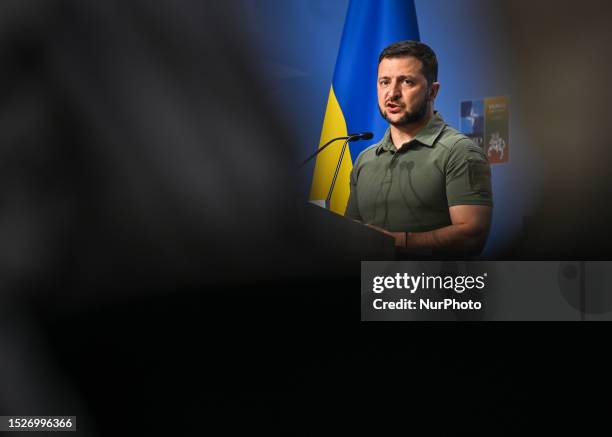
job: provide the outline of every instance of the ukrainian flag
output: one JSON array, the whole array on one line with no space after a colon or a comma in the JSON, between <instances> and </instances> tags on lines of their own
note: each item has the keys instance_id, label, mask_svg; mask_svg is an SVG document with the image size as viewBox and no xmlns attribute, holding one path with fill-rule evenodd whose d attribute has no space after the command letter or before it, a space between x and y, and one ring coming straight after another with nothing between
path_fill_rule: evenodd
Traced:
<instances>
[{"instance_id":1,"label":"ukrainian flag","mask_svg":"<svg viewBox=\"0 0 612 437\"><path fill-rule=\"evenodd\" d=\"M330 203L330 209L339 214L344 214L349 195L349 177L355 160L361 151L371 144L380 140L387 127L387 123L380 115L377 103L376 85L378 58L381 51L391 43L402 40L420 40L419 35L414 0L351 0L348 8L322 129L319 147L331 139L355 132L371 131L375 134L373 140L350 143L349 152L344 154L338 177ZM317 156L309 199L313 201L324 201L327 196L340 155L342 142L338 142L331 145Z\"/></svg>"}]
</instances>

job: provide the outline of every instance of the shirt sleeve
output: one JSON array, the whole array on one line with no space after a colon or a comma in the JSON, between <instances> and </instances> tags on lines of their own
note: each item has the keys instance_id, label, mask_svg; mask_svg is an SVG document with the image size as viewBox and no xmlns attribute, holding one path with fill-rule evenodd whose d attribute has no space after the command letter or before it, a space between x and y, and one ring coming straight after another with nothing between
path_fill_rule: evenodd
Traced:
<instances>
[{"instance_id":1,"label":"shirt sleeve","mask_svg":"<svg viewBox=\"0 0 612 437\"><path fill-rule=\"evenodd\" d=\"M345 212L345 216L357 220L362 221L362 218L359 212L357 197L357 187L356 166L354 166L350 174L350 190L349 197L347 205Z\"/></svg>"},{"instance_id":2,"label":"shirt sleeve","mask_svg":"<svg viewBox=\"0 0 612 437\"><path fill-rule=\"evenodd\" d=\"M490 166L485 154L481 148L468 138L462 138L456 143L451 148L446 170L446 184L447 200L448 206L476 204L474 205L493 205L492 197L491 176Z\"/></svg>"}]
</instances>

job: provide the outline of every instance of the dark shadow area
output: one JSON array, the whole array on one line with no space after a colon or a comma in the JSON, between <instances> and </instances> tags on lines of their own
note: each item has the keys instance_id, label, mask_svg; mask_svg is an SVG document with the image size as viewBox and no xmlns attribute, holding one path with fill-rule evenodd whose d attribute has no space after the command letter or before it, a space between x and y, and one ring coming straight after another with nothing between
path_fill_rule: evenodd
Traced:
<instances>
[{"instance_id":1,"label":"dark shadow area","mask_svg":"<svg viewBox=\"0 0 612 437\"><path fill-rule=\"evenodd\" d=\"M612 12L612 6L596 1L581 2L579 6L571 1L506 2L503 9L509 23L516 88L518 92L514 100L521 103L514 111L520 111L526 133L537 149L538 158L544 163L542 197L534 215L526 218L523 236L504 257L511 259L610 259L612 235L612 209L609 204L612 193L611 174L612 150L610 143L609 126L612 121L609 106L612 90L608 82L612 69L612 63L608 54L612 39L609 23Z\"/></svg>"}]
</instances>

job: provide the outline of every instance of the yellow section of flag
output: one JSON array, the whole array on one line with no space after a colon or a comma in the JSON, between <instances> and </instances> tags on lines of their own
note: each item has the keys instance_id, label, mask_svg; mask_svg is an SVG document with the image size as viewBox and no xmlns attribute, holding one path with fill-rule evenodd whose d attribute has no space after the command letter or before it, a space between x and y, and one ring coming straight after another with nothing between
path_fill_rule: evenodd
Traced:
<instances>
[{"instance_id":1,"label":"yellow section of flag","mask_svg":"<svg viewBox=\"0 0 612 437\"><path fill-rule=\"evenodd\" d=\"M326 200L339 159L344 140L340 140L331 144L317 156L309 200L318 201ZM345 118L331 86L330 91L320 139L319 147L334 138L348 135ZM344 154L330 203L330 210L338 214L344 215L350 191L349 183L350 173L352 169L352 160L348 146Z\"/></svg>"}]
</instances>

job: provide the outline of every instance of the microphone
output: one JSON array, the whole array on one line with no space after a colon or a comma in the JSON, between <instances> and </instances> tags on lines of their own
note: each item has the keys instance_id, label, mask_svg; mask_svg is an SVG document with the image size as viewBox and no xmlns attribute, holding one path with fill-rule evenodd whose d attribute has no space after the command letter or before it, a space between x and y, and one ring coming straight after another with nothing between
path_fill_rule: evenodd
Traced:
<instances>
[{"instance_id":1,"label":"microphone","mask_svg":"<svg viewBox=\"0 0 612 437\"><path fill-rule=\"evenodd\" d=\"M352 142L360 140L369 140L373 138L373 133L371 132L363 132L361 133L353 133L348 135L349 137L349 141Z\"/></svg>"},{"instance_id":2,"label":"microphone","mask_svg":"<svg viewBox=\"0 0 612 437\"><path fill-rule=\"evenodd\" d=\"M322 146L306 159L299 165L298 169L301 168L315 157L331 144L336 141L340 140L344 140L352 142L360 140L368 140L374 137L372 132L363 132L361 133L352 133L345 136L334 138L329 141ZM344 153L344 147L341 155L340 162Z\"/></svg>"},{"instance_id":3,"label":"microphone","mask_svg":"<svg viewBox=\"0 0 612 437\"><path fill-rule=\"evenodd\" d=\"M346 140L343 145L342 149L332 181L326 200L326 205L329 210L331 199L333 191L341 165L346 148L349 141L368 140L373 137L373 132L364 132L360 133L349 134Z\"/></svg>"}]
</instances>

